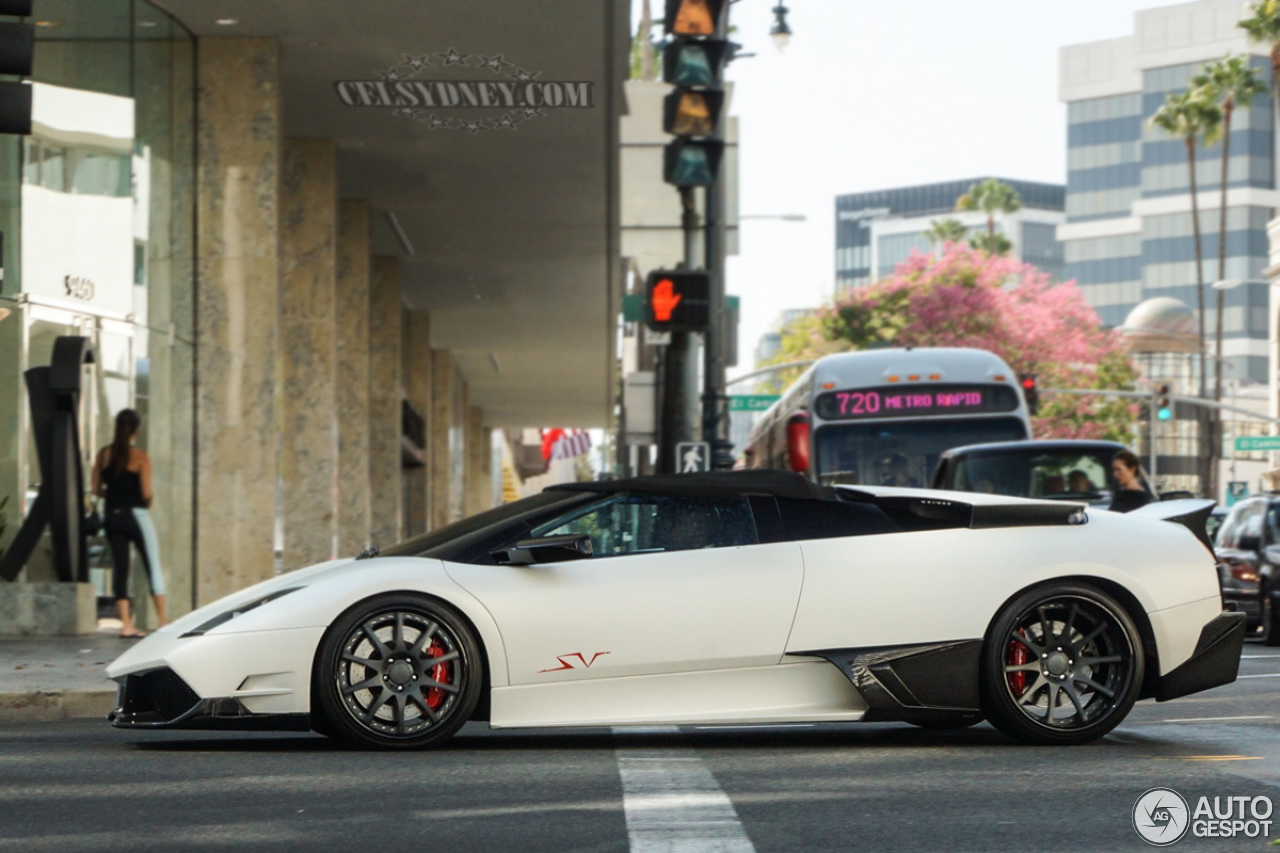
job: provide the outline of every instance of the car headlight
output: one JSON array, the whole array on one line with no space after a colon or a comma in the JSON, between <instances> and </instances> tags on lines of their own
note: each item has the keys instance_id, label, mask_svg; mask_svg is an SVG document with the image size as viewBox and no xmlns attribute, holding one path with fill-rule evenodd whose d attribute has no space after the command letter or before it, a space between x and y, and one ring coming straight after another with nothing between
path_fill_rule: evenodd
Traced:
<instances>
[{"instance_id":1,"label":"car headlight","mask_svg":"<svg viewBox=\"0 0 1280 853\"><path fill-rule=\"evenodd\" d=\"M199 636L245 613L300 589L304 587L298 586L278 590L258 598L243 603L212 618L180 636L184 637Z\"/></svg>"}]
</instances>

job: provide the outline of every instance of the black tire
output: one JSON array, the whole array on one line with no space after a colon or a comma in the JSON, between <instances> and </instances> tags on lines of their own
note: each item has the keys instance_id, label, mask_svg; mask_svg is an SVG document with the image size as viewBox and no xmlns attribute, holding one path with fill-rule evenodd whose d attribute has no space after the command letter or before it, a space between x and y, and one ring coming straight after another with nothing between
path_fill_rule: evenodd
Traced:
<instances>
[{"instance_id":1,"label":"black tire","mask_svg":"<svg viewBox=\"0 0 1280 853\"><path fill-rule=\"evenodd\" d=\"M1133 706L1142 684L1145 668L1143 645L1138 629L1122 605L1101 590L1081 584L1056 583L1032 589L1017 597L999 614L984 644L981 672L981 690L984 714L1004 734L1026 743L1046 745L1082 744L1103 736L1121 722Z\"/></svg>"},{"instance_id":2,"label":"black tire","mask_svg":"<svg viewBox=\"0 0 1280 853\"><path fill-rule=\"evenodd\" d=\"M313 728L357 746L382 749L419 749L434 746L451 737L470 718L480 698L484 666L477 641L466 620L451 607L428 596L407 593L378 596L353 607L334 622L321 641L313 674L313 693L321 719Z\"/></svg>"},{"instance_id":3,"label":"black tire","mask_svg":"<svg viewBox=\"0 0 1280 853\"><path fill-rule=\"evenodd\" d=\"M1265 646L1280 646L1280 614L1275 606L1273 598L1266 584L1262 582L1259 589L1259 597L1261 640Z\"/></svg>"}]
</instances>

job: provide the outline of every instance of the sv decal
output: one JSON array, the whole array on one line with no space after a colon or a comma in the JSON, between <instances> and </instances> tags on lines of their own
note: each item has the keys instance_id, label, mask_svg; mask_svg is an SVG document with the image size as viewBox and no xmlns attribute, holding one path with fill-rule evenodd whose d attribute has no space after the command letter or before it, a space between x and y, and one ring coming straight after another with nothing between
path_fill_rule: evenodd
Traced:
<instances>
[{"instance_id":1,"label":"sv decal","mask_svg":"<svg viewBox=\"0 0 1280 853\"><path fill-rule=\"evenodd\" d=\"M560 666L539 671L539 674L543 673L576 669L583 668L590 668L599 657L610 654L608 651L594 653L589 660L580 652L571 653L557 656ZM571 660L576 657L582 666L575 665Z\"/></svg>"}]
</instances>

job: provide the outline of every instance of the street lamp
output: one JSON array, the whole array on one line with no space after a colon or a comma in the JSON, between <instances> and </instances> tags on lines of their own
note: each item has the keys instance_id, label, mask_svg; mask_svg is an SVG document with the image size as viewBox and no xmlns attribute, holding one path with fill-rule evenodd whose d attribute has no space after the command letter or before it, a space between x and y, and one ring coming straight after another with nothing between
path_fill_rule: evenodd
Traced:
<instances>
[{"instance_id":1,"label":"street lamp","mask_svg":"<svg viewBox=\"0 0 1280 853\"><path fill-rule=\"evenodd\" d=\"M780 3L772 9L775 16L775 21L770 31L776 49L781 53L786 49L790 42L792 32L786 20L786 16L789 11L788 7Z\"/></svg>"}]
</instances>

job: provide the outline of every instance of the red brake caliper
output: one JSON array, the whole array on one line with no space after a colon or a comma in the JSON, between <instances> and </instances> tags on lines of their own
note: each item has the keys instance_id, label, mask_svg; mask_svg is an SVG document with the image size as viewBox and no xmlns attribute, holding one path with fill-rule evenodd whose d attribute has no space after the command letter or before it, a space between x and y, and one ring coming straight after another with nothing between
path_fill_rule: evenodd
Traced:
<instances>
[{"instance_id":1,"label":"red brake caliper","mask_svg":"<svg viewBox=\"0 0 1280 853\"><path fill-rule=\"evenodd\" d=\"M1028 648L1022 643L1010 640L1006 660L1008 665L1020 666L1028 662L1030 655ZM1020 697L1026 691L1028 672L1020 670L1008 673L1007 677L1015 696ZM1019 631L1021 635L1025 636L1025 631Z\"/></svg>"},{"instance_id":2,"label":"red brake caliper","mask_svg":"<svg viewBox=\"0 0 1280 853\"><path fill-rule=\"evenodd\" d=\"M430 677L435 681L442 684L451 684L451 666L448 662L432 665ZM428 706L433 710L437 709L443 704L446 694L444 690L436 687L427 689L426 698ZM442 657L445 653L443 645L437 640L433 640L428 650L428 658Z\"/></svg>"}]
</instances>

